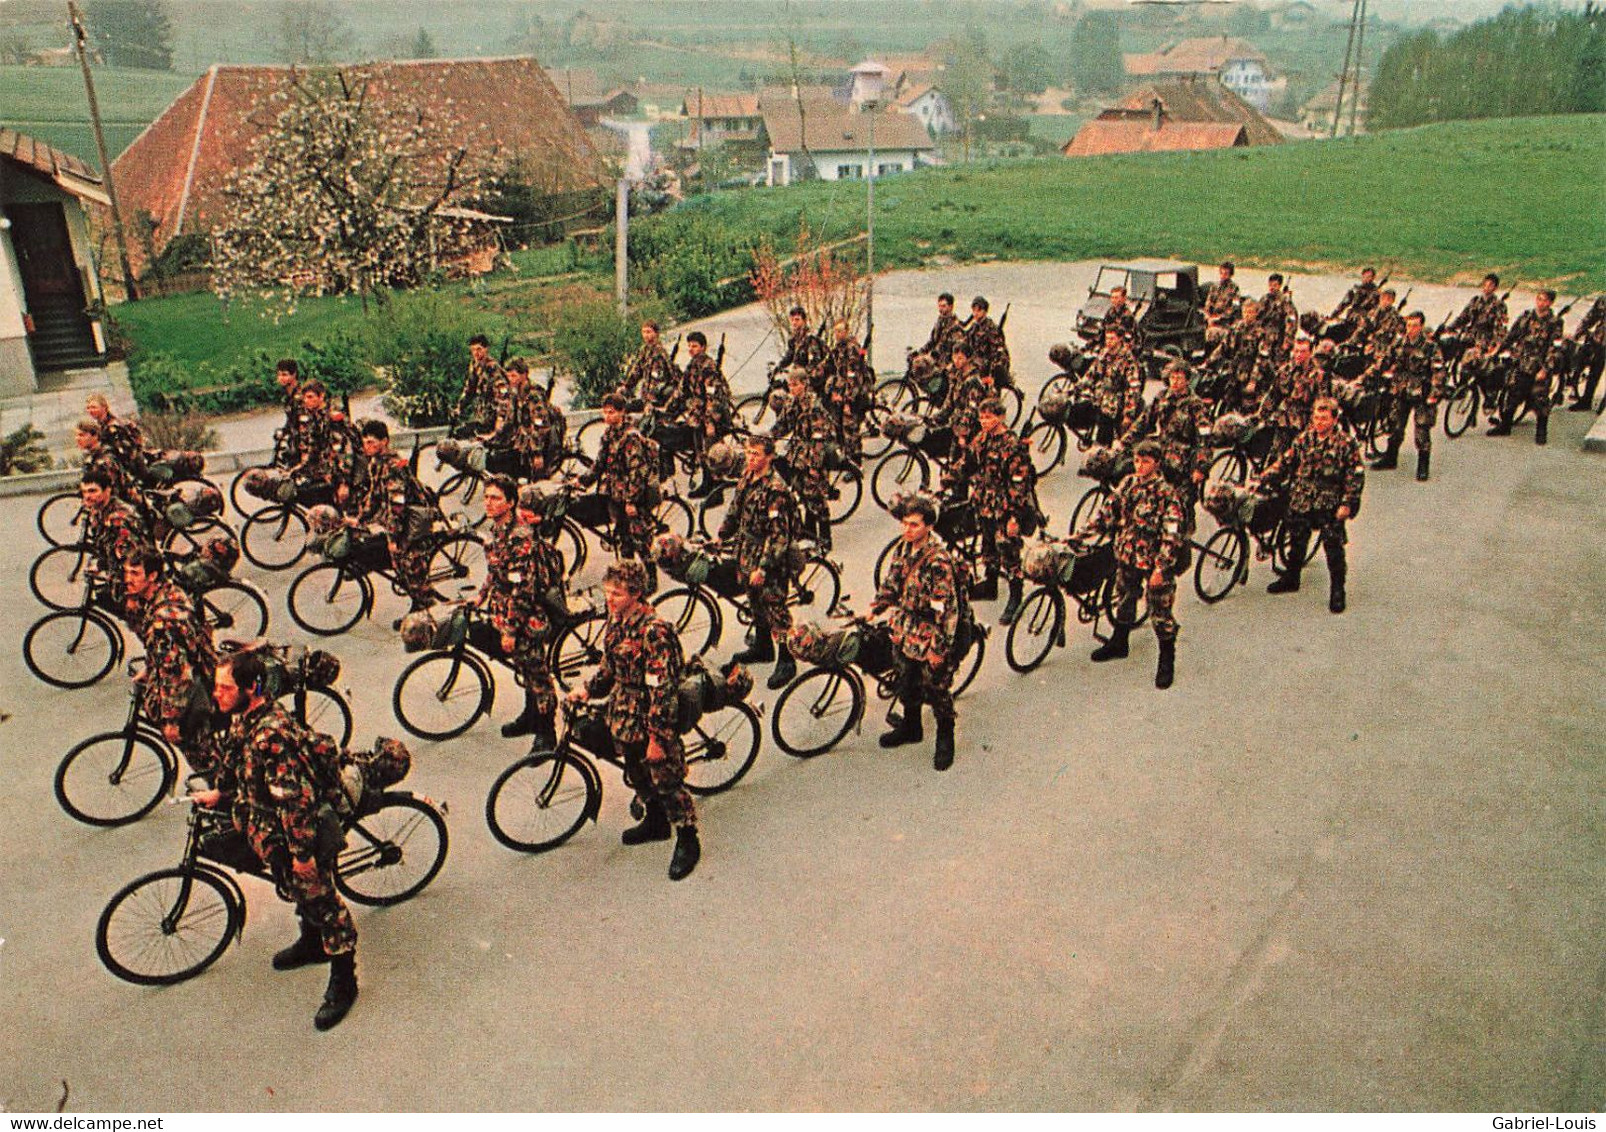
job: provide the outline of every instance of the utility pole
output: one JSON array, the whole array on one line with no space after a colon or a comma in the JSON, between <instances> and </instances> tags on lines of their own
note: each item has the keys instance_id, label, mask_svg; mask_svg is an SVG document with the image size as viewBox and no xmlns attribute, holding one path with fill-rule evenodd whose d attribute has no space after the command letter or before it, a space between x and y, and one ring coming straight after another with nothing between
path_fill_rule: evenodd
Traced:
<instances>
[{"instance_id":1,"label":"utility pole","mask_svg":"<svg viewBox=\"0 0 1606 1132\"><path fill-rule=\"evenodd\" d=\"M1352 13L1347 39L1343 66L1339 80L1339 85L1330 132L1330 138L1336 138L1341 123L1346 89L1350 75L1355 41L1356 29L1360 11L1361 0L1353 0Z\"/></svg>"},{"instance_id":2,"label":"utility pole","mask_svg":"<svg viewBox=\"0 0 1606 1132\"><path fill-rule=\"evenodd\" d=\"M874 272L874 189L876 176L875 153L875 101L866 101L862 108L869 120L868 144L867 217L867 277L866 300L867 330L873 326ZM866 362L873 372L873 359L867 351ZM873 340L869 350L873 351Z\"/></svg>"},{"instance_id":3,"label":"utility pole","mask_svg":"<svg viewBox=\"0 0 1606 1132\"><path fill-rule=\"evenodd\" d=\"M67 5L72 33L84 80L90 114L113 224L113 231L121 265L126 300L132 302L138 300L137 287L129 256L120 210L114 186L110 160L107 149L98 108L98 103L86 52L87 33L73 0L68 0Z\"/></svg>"},{"instance_id":4,"label":"utility pole","mask_svg":"<svg viewBox=\"0 0 1606 1132\"><path fill-rule=\"evenodd\" d=\"M1353 139L1357 132L1358 112L1359 105L1361 77L1363 70L1364 36L1367 17L1367 0L1359 0L1359 19L1357 27L1353 86L1351 94L1351 108L1350 135Z\"/></svg>"},{"instance_id":5,"label":"utility pole","mask_svg":"<svg viewBox=\"0 0 1606 1132\"><path fill-rule=\"evenodd\" d=\"M628 215L630 184L628 179L621 178L616 184L616 227L615 278L616 300L621 316L628 314Z\"/></svg>"}]
</instances>

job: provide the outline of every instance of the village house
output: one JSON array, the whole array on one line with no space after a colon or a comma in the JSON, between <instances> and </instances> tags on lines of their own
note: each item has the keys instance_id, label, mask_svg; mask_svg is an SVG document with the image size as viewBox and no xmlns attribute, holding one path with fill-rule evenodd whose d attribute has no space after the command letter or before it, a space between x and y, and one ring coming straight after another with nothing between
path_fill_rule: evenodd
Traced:
<instances>
[{"instance_id":1,"label":"village house","mask_svg":"<svg viewBox=\"0 0 1606 1132\"><path fill-rule=\"evenodd\" d=\"M814 179L831 181L867 177L873 158L876 177L909 171L931 162L936 147L920 119L896 109L854 110L826 97L766 96L760 100L767 146L765 182L772 186Z\"/></svg>"},{"instance_id":2,"label":"village house","mask_svg":"<svg viewBox=\"0 0 1606 1132\"><path fill-rule=\"evenodd\" d=\"M1098 156L1117 153L1208 149L1281 144L1284 135L1251 105L1213 78L1188 77L1147 83L1085 124L1061 151L1067 157Z\"/></svg>"},{"instance_id":3,"label":"village house","mask_svg":"<svg viewBox=\"0 0 1606 1132\"><path fill-rule=\"evenodd\" d=\"M1148 54L1128 54L1123 56L1125 74L1132 80L1165 79L1189 76L1215 78L1263 114L1268 111L1272 100L1286 85L1286 79L1273 77L1263 54L1252 45L1240 39L1222 36L1181 40Z\"/></svg>"}]
</instances>

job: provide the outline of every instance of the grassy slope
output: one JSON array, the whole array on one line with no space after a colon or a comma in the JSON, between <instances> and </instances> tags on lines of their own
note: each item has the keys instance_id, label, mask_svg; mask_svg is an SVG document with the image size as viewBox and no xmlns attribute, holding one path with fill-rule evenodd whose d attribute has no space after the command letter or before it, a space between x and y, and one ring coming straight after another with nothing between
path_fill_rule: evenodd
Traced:
<instances>
[{"instance_id":1,"label":"grassy slope","mask_svg":"<svg viewBox=\"0 0 1606 1132\"><path fill-rule=\"evenodd\" d=\"M88 123L87 100L80 71L76 68L60 68L0 66L0 122L70 152L98 167L95 144ZM129 145L139 132L193 82L193 76L151 71L98 67L93 72L109 147L114 156Z\"/></svg>"},{"instance_id":2,"label":"grassy slope","mask_svg":"<svg viewBox=\"0 0 1606 1132\"><path fill-rule=\"evenodd\" d=\"M1349 140L1195 154L1126 156L1077 160L1053 158L931 170L881 182L877 195L877 258L883 266L915 266L945 255L957 259L1074 259L1162 254L1209 262L1228 256L1263 265L1388 264L1400 275L1431 281L1470 279L1492 269L1528 284L1551 281L1594 290L1606 286L1606 115L1454 123ZM782 247L791 243L801 211L819 238L832 241L863 229L863 186L820 183L790 188L727 194L690 203L755 234L767 233Z\"/></svg>"}]
</instances>

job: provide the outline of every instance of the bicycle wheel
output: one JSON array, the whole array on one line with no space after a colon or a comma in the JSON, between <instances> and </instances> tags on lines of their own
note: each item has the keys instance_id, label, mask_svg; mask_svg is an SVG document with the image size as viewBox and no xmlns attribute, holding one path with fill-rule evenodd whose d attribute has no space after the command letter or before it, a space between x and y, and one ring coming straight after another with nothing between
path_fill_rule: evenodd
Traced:
<instances>
[{"instance_id":1,"label":"bicycle wheel","mask_svg":"<svg viewBox=\"0 0 1606 1132\"><path fill-rule=\"evenodd\" d=\"M241 468L231 479L227 494L229 502L236 514L243 517L249 515L254 508L261 504L244 490L244 482L247 476L254 472L274 470L272 464Z\"/></svg>"},{"instance_id":2,"label":"bicycle wheel","mask_svg":"<svg viewBox=\"0 0 1606 1132\"><path fill-rule=\"evenodd\" d=\"M997 397L1002 403L1005 410L1007 426L1011 429L1015 429L1019 422L1023 411L1023 396L1017 387L1010 385L1001 387L997 393Z\"/></svg>"},{"instance_id":3,"label":"bicycle wheel","mask_svg":"<svg viewBox=\"0 0 1606 1132\"><path fill-rule=\"evenodd\" d=\"M334 636L348 631L370 611L374 599L372 585L365 576L351 573L337 563L320 563L308 568L294 579L287 594L287 606L293 622L306 631L321 636Z\"/></svg>"},{"instance_id":4,"label":"bicycle wheel","mask_svg":"<svg viewBox=\"0 0 1606 1132\"><path fill-rule=\"evenodd\" d=\"M89 686L104 678L123 656L121 632L109 619L95 610L60 610L47 615L35 623L23 638L23 655L26 666L35 676L54 687L75 689Z\"/></svg>"},{"instance_id":5,"label":"bicycle wheel","mask_svg":"<svg viewBox=\"0 0 1606 1132\"><path fill-rule=\"evenodd\" d=\"M901 377L885 379L874 387L874 399L888 410L902 412L912 411L919 399L919 392L912 383Z\"/></svg>"},{"instance_id":6,"label":"bicycle wheel","mask_svg":"<svg viewBox=\"0 0 1606 1132\"><path fill-rule=\"evenodd\" d=\"M1240 450L1228 449L1217 455L1210 464L1207 474L1207 481L1221 482L1241 486L1248 481L1248 460Z\"/></svg>"},{"instance_id":7,"label":"bicycle wheel","mask_svg":"<svg viewBox=\"0 0 1606 1132\"><path fill-rule=\"evenodd\" d=\"M891 448L893 441L883 433L882 422L889 409L878 402L871 405L864 415L860 428L859 460L855 463L878 460Z\"/></svg>"},{"instance_id":8,"label":"bicycle wheel","mask_svg":"<svg viewBox=\"0 0 1606 1132\"><path fill-rule=\"evenodd\" d=\"M552 671L559 686L565 691L582 686L602 661L602 645L606 622L604 614L594 613L564 627L554 641L552 648Z\"/></svg>"},{"instance_id":9,"label":"bicycle wheel","mask_svg":"<svg viewBox=\"0 0 1606 1132\"><path fill-rule=\"evenodd\" d=\"M208 626L213 632L254 639L266 636L269 622L269 609L265 597L253 586L247 583L231 580L206 591L197 598Z\"/></svg>"},{"instance_id":10,"label":"bicycle wheel","mask_svg":"<svg viewBox=\"0 0 1606 1132\"><path fill-rule=\"evenodd\" d=\"M289 569L301 561L306 552L309 527L304 514L293 506L269 505L249 514L241 528L240 543L242 552L249 561L265 570L276 571Z\"/></svg>"},{"instance_id":11,"label":"bicycle wheel","mask_svg":"<svg viewBox=\"0 0 1606 1132\"><path fill-rule=\"evenodd\" d=\"M472 598L477 595L486 578L488 569L483 544L476 536L464 533L445 536L432 550L428 568L427 583L449 601Z\"/></svg>"},{"instance_id":12,"label":"bicycle wheel","mask_svg":"<svg viewBox=\"0 0 1606 1132\"><path fill-rule=\"evenodd\" d=\"M239 540L234 530L220 518L209 516L183 528L171 528L161 541L161 549L171 557L187 561L195 557L206 544L215 538L220 538L238 548Z\"/></svg>"},{"instance_id":13,"label":"bicycle wheel","mask_svg":"<svg viewBox=\"0 0 1606 1132\"><path fill-rule=\"evenodd\" d=\"M806 606L823 616L835 611L841 599L842 587L840 572L834 563L822 556L813 556L806 561L789 595L787 604L795 607Z\"/></svg>"},{"instance_id":14,"label":"bicycle wheel","mask_svg":"<svg viewBox=\"0 0 1606 1132\"><path fill-rule=\"evenodd\" d=\"M977 635L965 657L961 661L952 686L952 694L957 697L965 692L975 679L985 660L988 629L984 626L976 625Z\"/></svg>"},{"instance_id":15,"label":"bicycle wheel","mask_svg":"<svg viewBox=\"0 0 1606 1132\"><path fill-rule=\"evenodd\" d=\"M1027 430L1023 437L1028 447L1033 467L1039 478L1046 476L1059 467L1064 460L1068 444L1068 439L1064 426L1046 421L1038 421Z\"/></svg>"},{"instance_id":16,"label":"bicycle wheel","mask_svg":"<svg viewBox=\"0 0 1606 1132\"><path fill-rule=\"evenodd\" d=\"M873 500L884 510L889 509L892 500L897 494L926 490L930 481L930 470L928 462L920 452L908 449L898 449L891 452L877 464L871 478L871 492Z\"/></svg>"},{"instance_id":17,"label":"bicycle wheel","mask_svg":"<svg viewBox=\"0 0 1606 1132\"><path fill-rule=\"evenodd\" d=\"M125 886L113 896L101 914L96 929L96 951L102 963L114 976L139 985L170 985L195 976L215 962L238 935L245 915L229 883L205 869L176 867L155 871Z\"/></svg>"},{"instance_id":18,"label":"bicycle wheel","mask_svg":"<svg viewBox=\"0 0 1606 1132\"><path fill-rule=\"evenodd\" d=\"M734 485L723 484L699 502L696 520L698 533L708 538L716 537L724 519L734 491Z\"/></svg>"},{"instance_id":19,"label":"bicycle wheel","mask_svg":"<svg viewBox=\"0 0 1606 1132\"><path fill-rule=\"evenodd\" d=\"M885 545L877 557L873 569L873 584L875 589L879 590L883 582L885 572L900 542L904 540L900 537L895 537Z\"/></svg>"},{"instance_id":20,"label":"bicycle wheel","mask_svg":"<svg viewBox=\"0 0 1606 1132\"><path fill-rule=\"evenodd\" d=\"M713 646L721 635L722 617L713 599L705 591L684 587L677 587L651 598L659 617L671 625L679 637L685 657L700 656Z\"/></svg>"},{"instance_id":21,"label":"bicycle wheel","mask_svg":"<svg viewBox=\"0 0 1606 1132\"><path fill-rule=\"evenodd\" d=\"M856 512L863 498L863 478L858 469L851 465L844 465L828 473L828 496L829 520L832 525L843 523Z\"/></svg>"},{"instance_id":22,"label":"bicycle wheel","mask_svg":"<svg viewBox=\"0 0 1606 1132\"><path fill-rule=\"evenodd\" d=\"M1106 620L1113 626L1136 629L1147 621L1149 614L1144 594L1140 594L1134 606L1134 619L1130 621L1123 620L1118 616L1116 578L1113 573L1105 582L1100 592L1100 607Z\"/></svg>"},{"instance_id":23,"label":"bicycle wheel","mask_svg":"<svg viewBox=\"0 0 1606 1132\"><path fill-rule=\"evenodd\" d=\"M760 427L769 409L769 397L766 392L747 396L736 402L733 410L740 430L748 432L755 431Z\"/></svg>"},{"instance_id":24,"label":"bicycle wheel","mask_svg":"<svg viewBox=\"0 0 1606 1132\"><path fill-rule=\"evenodd\" d=\"M1078 501L1072 513L1068 533L1073 535L1093 520L1097 515L1111 494L1110 489L1102 484L1095 484L1086 491Z\"/></svg>"},{"instance_id":25,"label":"bicycle wheel","mask_svg":"<svg viewBox=\"0 0 1606 1132\"><path fill-rule=\"evenodd\" d=\"M494 685L488 672L463 655L444 650L426 654L409 664L397 679L393 693L393 708L396 718L408 732L422 739L441 741L462 735L491 710Z\"/></svg>"},{"instance_id":26,"label":"bicycle wheel","mask_svg":"<svg viewBox=\"0 0 1606 1132\"><path fill-rule=\"evenodd\" d=\"M93 559L87 546L78 545L58 545L44 551L33 563L29 572L29 588L40 603L52 610L74 610L84 605Z\"/></svg>"},{"instance_id":27,"label":"bicycle wheel","mask_svg":"<svg viewBox=\"0 0 1606 1132\"><path fill-rule=\"evenodd\" d=\"M1194 588L1199 599L1209 605L1223 600L1246 573L1247 536L1235 528L1225 527L1214 532L1199 551L1194 568Z\"/></svg>"},{"instance_id":28,"label":"bicycle wheel","mask_svg":"<svg viewBox=\"0 0 1606 1132\"><path fill-rule=\"evenodd\" d=\"M112 827L131 823L151 812L176 780L178 766L170 749L144 733L123 731L96 735L77 744L65 755L54 776L54 793L63 810L74 819L93 826Z\"/></svg>"},{"instance_id":29,"label":"bicycle wheel","mask_svg":"<svg viewBox=\"0 0 1606 1132\"><path fill-rule=\"evenodd\" d=\"M1448 437L1456 439L1476 424L1479 405L1479 394L1476 384L1469 382L1456 389L1446 403L1443 421L1443 430Z\"/></svg>"},{"instance_id":30,"label":"bicycle wheel","mask_svg":"<svg viewBox=\"0 0 1606 1132\"><path fill-rule=\"evenodd\" d=\"M661 529L684 538L690 538L695 528L695 519L690 505L683 499L677 496L669 495L663 497L656 510L656 519Z\"/></svg>"},{"instance_id":31,"label":"bicycle wheel","mask_svg":"<svg viewBox=\"0 0 1606 1132\"><path fill-rule=\"evenodd\" d=\"M353 732L353 719L351 709L343 697L335 689L319 687L307 687L304 694L304 711L297 717L301 723L314 731L335 739L340 747L344 748L350 745ZM296 693L292 690L279 697L280 703L295 716Z\"/></svg>"},{"instance_id":32,"label":"bicycle wheel","mask_svg":"<svg viewBox=\"0 0 1606 1132\"><path fill-rule=\"evenodd\" d=\"M584 532L573 520L566 516L551 540L566 564L565 577L571 579L577 575L586 563L588 556L588 547Z\"/></svg>"},{"instance_id":33,"label":"bicycle wheel","mask_svg":"<svg viewBox=\"0 0 1606 1132\"><path fill-rule=\"evenodd\" d=\"M575 834L589 817L594 819L600 806L601 786L592 769L577 755L567 751L543 752L516 761L499 775L487 796L485 814L491 833L503 846L522 852L542 852L558 846Z\"/></svg>"},{"instance_id":34,"label":"bicycle wheel","mask_svg":"<svg viewBox=\"0 0 1606 1132\"><path fill-rule=\"evenodd\" d=\"M1005 658L1011 670L1023 674L1032 672L1043 663L1054 646L1061 643L1065 617L1063 601L1057 590L1049 587L1039 587L1026 597L1007 635Z\"/></svg>"},{"instance_id":35,"label":"bicycle wheel","mask_svg":"<svg viewBox=\"0 0 1606 1132\"><path fill-rule=\"evenodd\" d=\"M66 492L51 496L40 507L36 517L36 527L44 539L53 546L67 546L76 543L80 539L83 508L80 498L76 492Z\"/></svg>"},{"instance_id":36,"label":"bicycle wheel","mask_svg":"<svg viewBox=\"0 0 1606 1132\"><path fill-rule=\"evenodd\" d=\"M777 702L772 720L772 737L785 753L798 758L814 757L835 747L862 719L866 695L858 682L840 669L816 666L786 688Z\"/></svg>"},{"instance_id":37,"label":"bicycle wheel","mask_svg":"<svg viewBox=\"0 0 1606 1132\"><path fill-rule=\"evenodd\" d=\"M606 422L599 416L583 424L576 433L574 442L581 452L594 461L599 453L602 440L606 430Z\"/></svg>"},{"instance_id":38,"label":"bicycle wheel","mask_svg":"<svg viewBox=\"0 0 1606 1132\"><path fill-rule=\"evenodd\" d=\"M717 794L735 785L747 772L756 760L761 740L761 728L757 711L744 702L732 704L720 710L706 713L683 739L685 754L685 785L691 793L699 795Z\"/></svg>"},{"instance_id":39,"label":"bicycle wheel","mask_svg":"<svg viewBox=\"0 0 1606 1132\"><path fill-rule=\"evenodd\" d=\"M408 900L424 889L442 869L448 852L448 831L444 818L433 805L406 792L383 793L375 806L365 809L346 831L346 843L338 858L334 885L344 895L357 903L373 906L389 906Z\"/></svg>"}]
</instances>

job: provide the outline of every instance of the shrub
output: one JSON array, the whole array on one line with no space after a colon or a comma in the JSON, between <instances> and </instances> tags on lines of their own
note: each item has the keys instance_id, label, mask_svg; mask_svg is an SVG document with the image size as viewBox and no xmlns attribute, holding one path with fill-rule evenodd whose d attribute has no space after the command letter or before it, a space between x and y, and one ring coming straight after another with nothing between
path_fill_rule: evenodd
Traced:
<instances>
[{"instance_id":1,"label":"shrub","mask_svg":"<svg viewBox=\"0 0 1606 1132\"><path fill-rule=\"evenodd\" d=\"M692 212L676 212L636 225L631 229L629 254L633 270L639 273L639 281L654 292L678 319L699 318L752 299L752 292L748 279L756 264L750 238L741 230L714 218Z\"/></svg>"},{"instance_id":2,"label":"shrub","mask_svg":"<svg viewBox=\"0 0 1606 1132\"><path fill-rule=\"evenodd\" d=\"M219 435L205 417L192 412L156 412L141 415L139 423L149 447L187 451L213 451L219 443Z\"/></svg>"},{"instance_id":3,"label":"shrub","mask_svg":"<svg viewBox=\"0 0 1606 1132\"><path fill-rule=\"evenodd\" d=\"M374 368L368 358L372 346L350 331L336 330L322 343L302 341L299 359L303 373L324 383L334 401L374 385L376 380ZM276 359L270 360L263 353L264 371L271 372Z\"/></svg>"},{"instance_id":4,"label":"shrub","mask_svg":"<svg viewBox=\"0 0 1606 1132\"><path fill-rule=\"evenodd\" d=\"M44 435L28 423L0 440L0 477L25 474L48 470L52 465L52 458L43 443Z\"/></svg>"},{"instance_id":5,"label":"shrub","mask_svg":"<svg viewBox=\"0 0 1606 1132\"><path fill-rule=\"evenodd\" d=\"M467 339L475 333L484 333L493 340L493 354L497 354L496 334L505 333L502 327L485 327L483 317L435 291L418 291L395 297L373 313L368 332L367 357L386 374L385 408L408 427L424 427L446 423L461 391L468 358Z\"/></svg>"},{"instance_id":6,"label":"shrub","mask_svg":"<svg viewBox=\"0 0 1606 1132\"><path fill-rule=\"evenodd\" d=\"M640 324L642 318L652 316L639 313L632 317L621 316L612 302L596 300L569 309L556 329L553 344L561 365L572 374L575 391L574 408L594 408L605 393L617 386L627 359L640 345Z\"/></svg>"}]
</instances>

